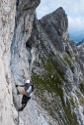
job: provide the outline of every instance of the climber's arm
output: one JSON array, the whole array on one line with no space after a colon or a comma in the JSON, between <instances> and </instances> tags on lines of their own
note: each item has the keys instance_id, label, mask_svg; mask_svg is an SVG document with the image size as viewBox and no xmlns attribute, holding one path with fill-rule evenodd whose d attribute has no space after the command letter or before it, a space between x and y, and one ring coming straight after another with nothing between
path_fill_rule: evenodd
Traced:
<instances>
[{"instance_id":1,"label":"climber's arm","mask_svg":"<svg viewBox=\"0 0 84 125\"><path fill-rule=\"evenodd\" d=\"M18 92L23 95L27 95L28 93L29 92L21 91L23 92Z\"/></svg>"},{"instance_id":2,"label":"climber's arm","mask_svg":"<svg viewBox=\"0 0 84 125\"><path fill-rule=\"evenodd\" d=\"M26 85L16 85L16 87L20 86L18 87L24 87Z\"/></svg>"},{"instance_id":3,"label":"climber's arm","mask_svg":"<svg viewBox=\"0 0 84 125\"><path fill-rule=\"evenodd\" d=\"M26 85L17 85L20 87L24 87Z\"/></svg>"}]
</instances>

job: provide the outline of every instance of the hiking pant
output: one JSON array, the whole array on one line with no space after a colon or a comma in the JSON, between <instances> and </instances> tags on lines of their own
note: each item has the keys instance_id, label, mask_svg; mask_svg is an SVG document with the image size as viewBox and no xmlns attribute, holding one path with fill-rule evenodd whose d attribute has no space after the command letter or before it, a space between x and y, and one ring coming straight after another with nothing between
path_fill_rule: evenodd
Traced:
<instances>
[{"instance_id":1,"label":"hiking pant","mask_svg":"<svg viewBox=\"0 0 84 125\"><path fill-rule=\"evenodd\" d=\"M26 105L28 101L29 101L31 97L27 97L26 95L23 95L22 100L22 104L25 104Z\"/></svg>"}]
</instances>

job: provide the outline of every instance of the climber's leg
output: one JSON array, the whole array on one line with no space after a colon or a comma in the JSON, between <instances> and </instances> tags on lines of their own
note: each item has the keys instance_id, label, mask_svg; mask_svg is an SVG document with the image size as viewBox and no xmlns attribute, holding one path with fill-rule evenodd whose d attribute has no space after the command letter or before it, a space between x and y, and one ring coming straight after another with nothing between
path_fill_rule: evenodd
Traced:
<instances>
[{"instance_id":1,"label":"climber's leg","mask_svg":"<svg viewBox=\"0 0 84 125\"><path fill-rule=\"evenodd\" d=\"M25 107L26 106L28 101L29 101L31 97L28 97L24 95L23 94L22 103L21 109L20 107L18 111L22 111Z\"/></svg>"}]
</instances>

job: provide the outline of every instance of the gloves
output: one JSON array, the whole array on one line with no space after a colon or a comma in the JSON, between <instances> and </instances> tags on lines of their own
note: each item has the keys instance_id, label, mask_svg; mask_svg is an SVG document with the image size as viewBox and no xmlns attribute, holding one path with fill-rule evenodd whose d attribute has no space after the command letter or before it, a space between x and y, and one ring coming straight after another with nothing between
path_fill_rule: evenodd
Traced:
<instances>
[{"instance_id":1,"label":"gloves","mask_svg":"<svg viewBox=\"0 0 84 125\"><path fill-rule=\"evenodd\" d=\"M15 87L18 87L18 85L15 85Z\"/></svg>"}]
</instances>

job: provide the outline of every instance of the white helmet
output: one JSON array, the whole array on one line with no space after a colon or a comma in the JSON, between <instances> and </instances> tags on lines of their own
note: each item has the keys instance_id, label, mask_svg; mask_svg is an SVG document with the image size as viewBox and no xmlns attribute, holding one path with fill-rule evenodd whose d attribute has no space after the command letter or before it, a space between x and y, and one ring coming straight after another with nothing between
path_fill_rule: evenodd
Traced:
<instances>
[{"instance_id":1,"label":"white helmet","mask_svg":"<svg viewBox=\"0 0 84 125\"><path fill-rule=\"evenodd\" d=\"M29 78L28 80L25 81L25 85L26 83L29 84L30 82Z\"/></svg>"}]
</instances>

